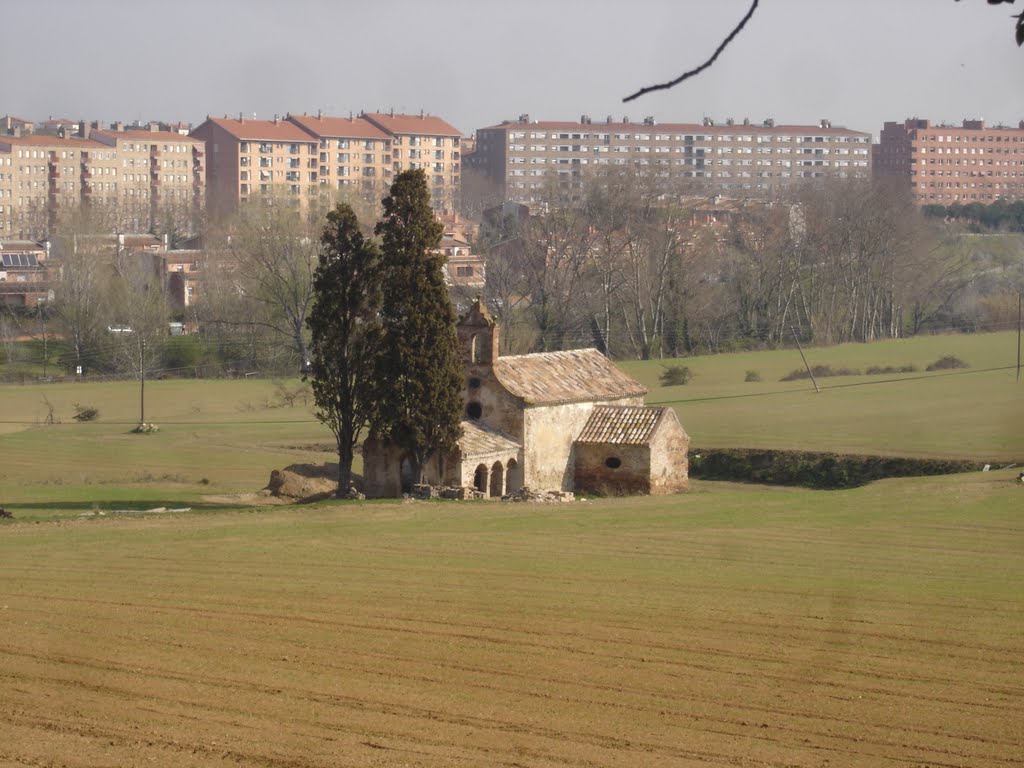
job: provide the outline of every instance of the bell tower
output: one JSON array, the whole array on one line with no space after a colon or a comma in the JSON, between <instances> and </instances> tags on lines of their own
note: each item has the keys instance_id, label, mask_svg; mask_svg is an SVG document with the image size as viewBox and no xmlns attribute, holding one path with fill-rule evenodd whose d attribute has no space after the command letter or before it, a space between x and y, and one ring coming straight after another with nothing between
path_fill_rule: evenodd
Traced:
<instances>
[{"instance_id":1,"label":"bell tower","mask_svg":"<svg viewBox=\"0 0 1024 768\"><path fill-rule=\"evenodd\" d=\"M478 296L465 316L461 317L457 326L457 336L460 347L462 363L467 369L479 366L491 366L499 355L499 326L487 310L482 298Z\"/></svg>"}]
</instances>

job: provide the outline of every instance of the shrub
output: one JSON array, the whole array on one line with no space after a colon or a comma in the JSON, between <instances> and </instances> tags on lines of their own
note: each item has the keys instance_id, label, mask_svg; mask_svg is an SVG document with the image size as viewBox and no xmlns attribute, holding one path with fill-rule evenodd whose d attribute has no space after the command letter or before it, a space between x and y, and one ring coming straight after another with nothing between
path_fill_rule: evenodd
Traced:
<instances>
[{"instance_id":1,"label":"shrub","mask_svg":"<svg viewBox=\"0 0 1024 768\"><path fill-rule=\"evenodd\" d=\"M912 373L918 370L916 366L911 364L900 366L875 366L869 367L866 371L866 375L894 374L901 373Z\"/></svg>"},{"instance_id":2,"label":"shrub","mask_svg":"<svg viewBox=\"0 0 1024 768\"><path fill-rule=\"evenodd\" d=\"M926 371L930 371L957 369L962 369L971 367L967 363L953 355L946 355L927 366Z\"/></svg>"},{"instance_id":3,"label":"shrub","mask_svg":"<svg viewBox=\"0 0 1024 768\"><path fill-rule=\"evenodd\" d=\"M662 386L675 386L687 384L692 378L692 373L688 366L663 366L663 370L659 378Z\"/></svg>"},{"instance_id":4,"label":"shrub","mask_svg":"<svg viewBox=\"0 0 1024 768\"><path fill-rule=\"evenodd\" d=\"M860 375L860 371L855 369L842 368L834 369L826 365L814 365L811 369L815 378L821 378L837 376L847 376ZM781 381L785 382L811 378L811 376L806 369L797 369L782 377Z\"/></svg>"},{"instance_id":5,"label":"shrub","mask_svg":"<svg viewBox=\"0 0 1024 768\"><path fill-rule=\"evenodd\" d=\"M752 370L747 370L745 377L745 382L758 382L762 381L761 377L758 371Z\"/></svg>"},{"instance_id":6,"label":"shrub","mask_svg":"<svg viewBox=\"0 0 1024 768\"><path fill-rule=\"evenodd\" d=\"M73 406L76 412L73 419L79 422L88 422L96 420L99 416L99 412L97 408L90 406L85 406L75 403Z\"/></svg>"},{"instance_id":7,"label":"shrub","mask_svg":"<svg viewBox=\"0 0 1024 768\"><path fill-rule=\"evenodd\" d=\"M982 466L978 461L927 459L851 455L760 449L713 449L692 452L688 470L692 479L721 480L799 486L820 489L835 489L856 487L881 478L935 475L979 470Z\"/></svg>"}]
</instances>

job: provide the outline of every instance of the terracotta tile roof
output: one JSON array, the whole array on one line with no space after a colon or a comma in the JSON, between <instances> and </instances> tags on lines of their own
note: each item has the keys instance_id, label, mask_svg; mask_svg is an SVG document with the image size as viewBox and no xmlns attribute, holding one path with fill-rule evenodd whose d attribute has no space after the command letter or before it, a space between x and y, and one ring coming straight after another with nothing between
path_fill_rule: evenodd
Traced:
<instances>
[{"instance_id":1,"label":"terracotta tile roof","mask_svg":"<svg viewBox=\"0 0 1024 768\"><path fill-rule=\"evenodd\" d=\"M447 136L461 136L461 132L442 119L432 115L413 115L382 113L365 113L365 117L384 130L392 134L412 135Z\"/></svg>"},{"instance_id":2,"label":"terracotta tile roof","mask_svg":"<svg viewBox=\"0 0 1024 768\"><path fill-rule=\"evenodd\" d=\"M99 130L93 129L90 135L99 135L113 139L129 139L137 141L150 142L162 140L187 141L202 143L201 139L181 134L175 131L152 131L144 129L127 129L122 131L110 130Z\"/></svg>"},{"instance_id":3,"label":"terracotta tile roof","mask_svg":"<svg viewBox=\"0 0 1024 768\"><path fill-rule=\"evenodd\" d=\"M487 457L500 454L517 454L521 446L511 436L474 421L462 420L463 436L457 441L463 458L476 457Z\"/></svg>"},{"instance_id":4,"label":"terracotta tile roof","mask_svg":"<svg viewBox=\"0 0 1024 768\"><path fill-rule=\"evenodd\" d=\"M98 141L75 138L62 138L45 135L31 135L18 137L6 136L0 136L0 145L33 146L68 148L107 149L106 145Z\"/></svg>"},{"instance_id":5,"label":"terracotta tile roof","mask_svg":"<svg viewBox=\"0 0 1024 768\"><path fill-rule=\"evenodd\" d=\"M494 372L500 382L510 393L531 405L544 405L574 402L598 401L643 396L648 392L645 387L619 369L595 348L515 356L499 357L494 363Z\"/></svg>"},{"instance_id":6,"label":"terracotta tile roof","mask_svg":"<svg viewBox=\"0 0 1024 768\"><path fill-rule=\"evenodd\" d=\"M363 117L354 117L350 118L323 116L289 115L287 119L317 137L353 138L364 139L388 139L390 135Z\"/></svg>"},{"instance_id":7,"label":"terracotta tile roof","mask_svg":"<svg viewBox=\"0 0 1024 768\"><path fill-rule=\"evenodd\" d=\"M211 117L206 121L212 124L218 126L237 139L251 141L270 141L296 143L301 142L309 143L316 141L314 137L293 123L283 120L276 121L229 118L217 118ZM193 130L193 134L197 133L198 128Z\"/></svg>"},{"instance_id":8,"label":"terracotta tile roof","mask_svg":"<svg viewBox=\"0 0 1024 768\"><path fill-rule=\"evenodd\" d=\"M597 406L577 439L578 442L626 445L641 445L649 441L667 408L655 406Z\"/></svg>"}]
</instances>

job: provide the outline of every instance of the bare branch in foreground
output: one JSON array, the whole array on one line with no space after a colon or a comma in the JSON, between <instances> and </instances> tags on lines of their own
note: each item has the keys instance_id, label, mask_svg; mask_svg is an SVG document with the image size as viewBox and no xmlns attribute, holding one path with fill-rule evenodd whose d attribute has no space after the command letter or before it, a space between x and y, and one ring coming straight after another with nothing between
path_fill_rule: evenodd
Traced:
<instances>
[{"instance_id":1,"label":"bare branch in foreground","mask_svg":"<svg viewBox=\"0 0 1024 768\"><path fill-rule=\"evenodd\" d=\"M712 65L718 57L744 27L756 10L759 0L753 0L751 7L739 23L723 41L708 60L696 68L684 73L677 78L669 82L647 86L624 98L622 102L628 102L652 91L669 89L677 85L685 80L698 74Z\"/></svg>"}]
</instances>

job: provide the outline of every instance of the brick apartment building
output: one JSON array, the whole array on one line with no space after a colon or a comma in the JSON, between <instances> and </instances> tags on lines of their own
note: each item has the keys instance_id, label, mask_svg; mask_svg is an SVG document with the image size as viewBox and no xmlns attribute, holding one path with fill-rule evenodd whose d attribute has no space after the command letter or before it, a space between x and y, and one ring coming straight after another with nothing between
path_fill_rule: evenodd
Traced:
<instances>
[{"instance_id":1,"label":"brick apartment building","mask_svg":"<svg viewBox=\"0 0 1024 768\"><path fill-rule=\"evenodd\" d=\"M934 124L927 120L911 118L901 122L886 122L881 132L879 143L873 147L873 165L876 173L893 175L906 181L919 204L990 203L997 199L1024 200L1024 120L1015 128L1002 126L986 127L983 120L964 119L961 126Z\"/></svg>"},{"instance_id":2,"label":"brick apartment building","mask_svg":"<svg viewBox=\"0 0 1024 768\"><path fill-rule=\"evenodd\" d=\"M77 136L67 137L42 134L23 135L18 131L0 137L0 238L42 240L52 231L59 216L87 203L109 215L109 226L120 231L145 231L156 228L163 219L172 215L183 229L190 229L205 203L204 147L201 141L160 129L154 124L147 129L127 129L119 123L107 131L84 125Z\"/></svg>"},{"instance_id":3,"label":"brick apartment building","mask_svg":"<svg viewBox=\"0 0 1024 768\"><path fill-rule=\"evenodd\" d=\"M802 179L865 178L870 175L871 134L833 126L825 119L817 125L777 125L770 119L756 125L749 121L717 123L707 118L701 123L657 123L650 117L637 124L626 119L595 122L583 115L579 122L531 121L527 114L517 120L477 130L474 166L502 189L506 200L527 203L543 202L552 183L563 193L580 190L586 178L617 167L634 169L658 179L683 180L708 192L765 193Z\"/></svg>"},{"instance_id":4,"label":"brick apartment building","mask_svg":"<svg viewBox=\"0 0 1024 768\"><path fill-rule=\"evenodd\" d=\"M319 143L315 137L297 125L286 120L257 120L208 117L206 121L192 131L191 136L204 142L208 153L206 184L209 211L215 216L227 215L237 210L239 203L261 194L281 193L293 196L305 205L319 188Z\"/></svg>"},{"instance_id":5,"label":"brick apartment building","mask_svg":"<svg viewBox=\"0 0 1024 768\"><path fill-rule=\"evenodd\" d=\"M190 134L206 142L209 154L207 184L209 203L215 215L231 214L242 203L264 193L293 195L303 206L320 193L350 189L366 199L380 200L396 173L413 168L424 168L430 184L434 206L439 212L453 209L460 189L460 132L437 116L366 113L351 117L292 115L270 121L239 118L208 118Z\"/></svg>"}]
</instances>

